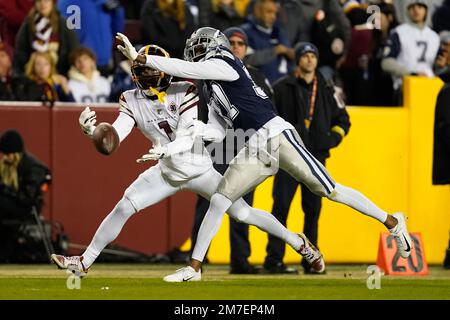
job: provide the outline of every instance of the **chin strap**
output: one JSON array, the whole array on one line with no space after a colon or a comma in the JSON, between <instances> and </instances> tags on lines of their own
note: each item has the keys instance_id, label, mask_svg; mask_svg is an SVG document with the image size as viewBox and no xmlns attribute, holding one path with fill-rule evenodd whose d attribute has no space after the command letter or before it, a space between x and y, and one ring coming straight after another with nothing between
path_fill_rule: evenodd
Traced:
<instances>
[{"instance_id":1,"label":"chin strap","mask_svg":"<svg viewBox=\"0 0 450 320\"><path fill-rule=\"evenodd\" d=\"M164 103L165 98L167 95L167 93L163 91L161 92L156 89L152 87L149 87L150 91L158 97L159 102Z\"/></svg>"}]
</instances>

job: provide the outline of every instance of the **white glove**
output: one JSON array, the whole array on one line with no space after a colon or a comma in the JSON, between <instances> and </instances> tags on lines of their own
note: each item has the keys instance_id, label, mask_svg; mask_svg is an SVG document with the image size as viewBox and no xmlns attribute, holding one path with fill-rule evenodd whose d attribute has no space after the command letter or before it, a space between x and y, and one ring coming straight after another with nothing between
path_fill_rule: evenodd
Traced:
<instances>
[{"instance_id":1,"label":"white glove","mask_svg":"<svg viewBox=\"0 0 450 320\"><path fill-rule=\"evenodd\" d=\"M138 54L136 50L132 45L128 38L128 37L121 33L117 33L115 38L123 42L123 46L118 44L117 48L125 57L131 61L135 61L138 55Z\"/></svg>"},{"instance_id":2,"label":"white glove","mask_svg":"<svg viewBox=\"0 0 450 320\"><path fill-rule=\"evenodd\" d=\"M147 161L154 160L158 160L162 158L167 151L167 149L165 146L161 146L159 137L157 138L153 147L153 148L149 150L149 153L144 155L140 158L135 161L138 163L143 163Z\"/></svg>"},{"instance_id":3,"label":"white glove","mask_svg":"<svg viewBox=\"0 0 450 320\"><path fill-rule=\"evenodd\" d=\"M194 128L190 129L191 133L194 139L198 136L203 138L205 129L206 129L207 125L203 122L199 120L194 120L192 123Z\"/></svg>"},{"instance_id":4,"label":"white glove","mask_svg":"<svg viewBox=\"0 0 450 320\"><path fill-rule=\"evenodd\" d=\"M83 133L91 137L93 133L96 127L95 128L96 119L96 115L95 111L91 111L89 107L86 107L80 115L79 119L79 123Z\"/></svg>"},{"instance_id":5,"label":"white glove","mask_svg":"<svg viewBox=\"0 0 450 320\"><path fill-rule=\"evenodd\" d=\"M206 124L201 121L197 120L196 122L195 120L195 135L198 136L202 137L203 141L214 142L219 142L223 140L223 138L222 131L220 130L210 123Z\"/></svg>"}]
</instances>

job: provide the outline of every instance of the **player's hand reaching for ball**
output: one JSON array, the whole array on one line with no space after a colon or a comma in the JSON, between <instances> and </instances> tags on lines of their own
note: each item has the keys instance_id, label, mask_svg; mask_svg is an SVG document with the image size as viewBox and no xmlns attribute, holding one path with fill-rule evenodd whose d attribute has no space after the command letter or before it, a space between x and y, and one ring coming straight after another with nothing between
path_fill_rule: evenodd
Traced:
<instances>
[{"instance_id":1,"label":"player's hand reaching for ball","mask_svg":"<svg viewBox=\"0 0 450 320\"><path fill-rule=\"evenodd\" d=\"M166 152L166 148L165 146L161 146L159 137L157 138L154 145L152 149L149 150L148 154L144 155L140 158L135 161L138 163L143 163L147 161L154 160L158 160L163 157Z\"/></svg>"},{"instance_id":2,"label":"player's hand reaching for ball","mask_svg":"<svg viewBox=\"0 0 450 320\"><path fill-rule=\"evenodd\" d=\"M138 56L138 54L136 50L132 45L128 38L128 37L121 33L117 33L116 35L116 39L122 42L122 45L118 45L117 48L126 58L132 61L136 60Z\"/></svg>"},{"instance_id":3,"label":"player's hand reaching for ball","mask_svg":"<svg viewBox=\"0 0 450 320\"><path fill-rule=\"evenodd\" d=\"M79 123L83 133L91 137L95 129L96 118L96 114L95 111L91 111L89 107L86 107L80 115L79 119Z\"/></svg>"}]
</instances>

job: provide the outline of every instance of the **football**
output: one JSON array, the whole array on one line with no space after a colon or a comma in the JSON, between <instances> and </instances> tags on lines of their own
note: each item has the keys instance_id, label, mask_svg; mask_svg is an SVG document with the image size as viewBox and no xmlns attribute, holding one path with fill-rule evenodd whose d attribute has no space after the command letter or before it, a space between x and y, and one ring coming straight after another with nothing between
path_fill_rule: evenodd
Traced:
<instances>
[{"instance_id":1,"label":"football","mask_svg":"<svg viewBox=\"0 0 450 320\"><path fill-rule=\"evenodd\" d=\"M92 139L95 147L99 152L105 155L109 155L113 153L119 146L120 142L118 134L112 125L105 122L101 122L95 129L93 133Z\"/></svg>"}]
</instances>

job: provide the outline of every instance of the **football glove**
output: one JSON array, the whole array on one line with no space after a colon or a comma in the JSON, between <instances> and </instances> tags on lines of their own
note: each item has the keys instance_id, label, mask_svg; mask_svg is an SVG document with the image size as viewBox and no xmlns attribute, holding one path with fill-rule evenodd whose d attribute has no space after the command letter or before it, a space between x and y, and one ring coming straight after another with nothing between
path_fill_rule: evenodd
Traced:
<instances>
[{"instance_id":1,"label":"football glove","mask_svg":"<svg viewBox=\"0 0 450 320\"><path fill-rule=\"evenodd\" d=\"M132 61L135 61L138 55L138 53L129 40L128 37L121 33L117 33L115 38L121 41L122 41L123 45L118 45L117 48L126 58Z\"/></svg>"},{"instance_id":2,"label":"football glove","mask_svg":"<svg viewBox=\"0 0 450 320\"><path fill-rule=\"evenodd\" d=\"M157 138L154 145L152 149L149 150L148 154L144 155L140 158L135 161L138 163L143 163L152 160L158 160L164 157L164 155L167 151L167 149L165 146L161 146L159 137Z\"/></svg>"},{"instance_id":3,"label":"football glove","mask_svg":"<svg viewBox=\"0 0 450 320\"><path fill-rule=\"evenodd\" d=\"M86 107L80 115L79 119L79 123L83 133L91 137L96 127L95 128L96 119L96 115L95 111L91 111L89 107Z\"/></svg>"}]
</instances>

